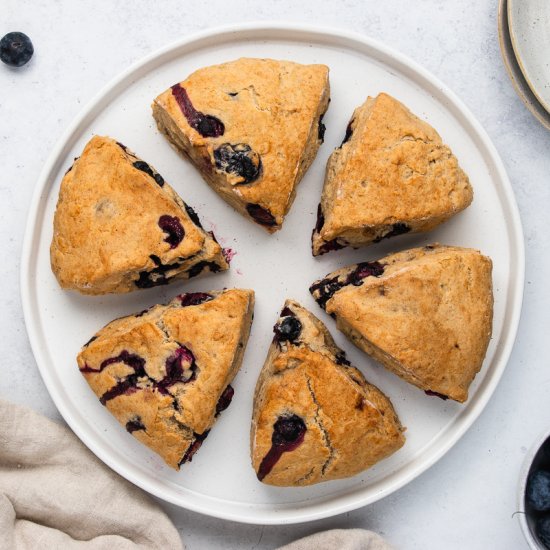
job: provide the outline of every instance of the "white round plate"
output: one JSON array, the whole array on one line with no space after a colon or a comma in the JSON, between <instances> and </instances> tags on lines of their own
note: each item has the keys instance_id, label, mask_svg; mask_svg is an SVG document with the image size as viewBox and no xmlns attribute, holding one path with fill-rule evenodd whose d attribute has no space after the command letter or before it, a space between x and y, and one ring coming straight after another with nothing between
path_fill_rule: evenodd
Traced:
<instances>
[{"instance_id":1,"label":"white round plate","mask_svg":"<svg viewBox=\"0 0 550 550\"><path fill-rule=\"evenodd\" d=\"M459 100L443 84L407 58L361 35L306 26L258 23L201 33L168 47L132 67L98 95L67 131L44 168L31 206L22 261L22 299L29 336L40 371L57 407L72 429L97 456L127 479L164 500L205 514L243 522L273 524L308 521L341 513L381 499L420 474L448 451L481 412L493 392L511 352L520 315L524 272L524 252L521 226L510 183L496 151L483 129ZM326 63L331 69L332 102L325 118L327 127L325 142L298 191L296 201L281 231L272 235L238 215L209 188L190 164L180 158L157 131L149 107L153 97L197 68L242 56L284 58L306 63ZM235 397L230 408L223 413L192 463L175 472L163 464L162 460L127 433L98 401L76 368L75 357L82 344L109 320L166 300L185 290L205 290L223 287L250 287L256 291L255 319L242 368L234 381ZM493 336L484 366L472 386L470 400L464 405L428 396L378 366L347 342L309 295L308 288L312 281L345 264L378 257L392 251L436 241L478 248L494 260L495 314ZM61 177L93 133L112 135L154 166L198 212L207 228L211 227L222 244L237 251L229 272L125 295L86 298L60 289L49 267L49 253L54 213ZM249 430L254 386L272 337L272 328L285 297L295 298L322 318L351 361L391 398L406 429L407 442L399 452L359 476L306 488L275 488L258 483L249 461ZM337 251L314 260L310 251L310 237L320 196L327 156L341 141L353 108L383 90L406 103L415 113L435 126L457 155L476 192L472 206L431 234L397 238L366 249Z\"/></svg>"},{"instance_id":2,"label":"white round plate","mask_svg":"<svg viewBox=\"0 0 550 550\"><path fill-rule=\"evenodd\" d=\"M511 39L516 58L527 83L544 108L550 113L550 2L546 0L508 0L508 21Z\"/></svg>"},{"instance_id":3,"label":"white round plate","mask_svg":"<svg viewBox=\"0 0 550 550\"><path fill-rule=\"evenodd\" d=\"M539 121L544 127L550 130L550 113L541 104L529 86L522 72L515 54L511 40L508 19L508 0L500 0L499 4L498 19L498 27L500 48L505 67L512 83L519 97L529 110Z\"/></svg>"}]
</instances>

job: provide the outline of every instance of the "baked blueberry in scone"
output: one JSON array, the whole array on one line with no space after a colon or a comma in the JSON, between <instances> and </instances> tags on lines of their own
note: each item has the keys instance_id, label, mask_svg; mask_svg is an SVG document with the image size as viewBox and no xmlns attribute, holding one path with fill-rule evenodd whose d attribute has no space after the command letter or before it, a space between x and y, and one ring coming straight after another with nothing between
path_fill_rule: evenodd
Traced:
<instances>
[{"instance_id":1,"label":"baked blueberry in scone","mask_svg":"<svg viewBox=\"0 0 550 550\"><path fill-rule=\"evenodd\" d=\"M361 373L346 360L345 353L336 346L331 336L322 322L293 300L287 300L274 330L275 335L256 387L251 432L251 447L252 463L259 480L267 484L279 486L303 486L355 475L398 450L404 443L403 429L389 399L378 389L367 382Z\"/></svg>"},{"instance_id":2,"label":"baked blueberry in scone","mask_svg":"<svg viewBox=\"0 0 550 550\"><path fill-rule=\"evenodd\" d=\"M493 301L492 284L492 261L475 250L434 244L393 254L374 262L366 262L344 268L330 274L310 287L310 292L323 309L336 319L337 327L358 347L379 361L389 370L432 395L464 402L468 397L468 388L482 365L492 332Z\"/></svg>"},{"instance_id":3,"label":"baked blueberry in scone","mask_svg":"<svg viewBox=\"0 0 550 550\"><path fill-rule=\"evenodd\" d=\"M169 283L174 279L189 278L208 272L217 272L229 268L220 248L213 235L204 231L194 210L182 200L153 167L137 157L125 146L108 137L95 136L89 141L83 152L63 178L54 219L54 233L50 251L52 270L63 288L76 290L84 294L122 293Z\"/></svg>"},{"instance_id":4,"label":"baked blueberry in scone","mask_svg":"<svg viewBox=\"0 0 550 550\"><path fill-rule=\"evenodd\" d=\"M152 106L153 114L159 129L176 149L191 160L206 181L220 196L241 213L271 232L278 230L294 199L296 187L312 162L323 139L325 129L322 118L328 106L329 94L328 66L322 65L304 65L287 61L264 59L242 58L231 62L199 69L182 82L174 85L155 99Z\"/></svg>"},{"instance_id":5,"label":"baked blueberry in scone","mask_svg":"<svg viewBox=\"0 0 550 550\"><path fill-rule=\"evenodd\" d=\"M255 294L250 290L232 289L228 290L181 294L167 305L156 305L146 311L112 321L97 333L81 350L77 360L80 371L102 403L131 434L161 456L168 465L176 469L191 459L206 437L220 412L229 406L234 392L231 383L241 365L251 326Z\"/></svg>"},{"instance_id":6,"label":"baked blueberry in scone","mask_svg":"<svg viewBox=\"0 0 550 550\"><path fill-rule=\"evenodd\" d=\"M429 231L467 207L472 202L473 192L467 176L459 166L456 158L431 126L418 118L401 103L384 92L375 98L369 97L364 104L356 109L348 125L343 143L331 155L327 163L323 193L318 210L317 223L312 236L312 249L315 256L346 246L359 247L401 234Z\"/></svg>"}]
</instances>

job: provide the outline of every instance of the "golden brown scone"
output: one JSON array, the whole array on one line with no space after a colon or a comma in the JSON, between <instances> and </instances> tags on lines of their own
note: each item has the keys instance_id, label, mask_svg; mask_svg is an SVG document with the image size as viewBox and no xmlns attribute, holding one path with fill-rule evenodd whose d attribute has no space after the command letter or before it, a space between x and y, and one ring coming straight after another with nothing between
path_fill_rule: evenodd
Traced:
<instances>
[{"instance_id":1,"label":"golden brown scone","mask_svg":"<svg viewBox=\"0 0 550 550\"><path fill-rule=\"evenodd\" d=\"M230 384L241 365L251 326L254 306L254 292L250 290L231 289L204 293L189 293L180 295L167 305L156 305L143 312L118 319L105 326L82 348L77 359L79 368L90 386L102 403L132 435L161 456L169 466L178 470L180 465L190 460L208 434L218 414L230 404L234 392Z\"/></svg>"},{"instance_id":2,"label":"golden brown scone","mask_svg":"<svg viewBox=\"0 0 550 550\"><path fill-rule=\"evenodd\" d=\"M199 69L182 82L173 86L155 99L152 106L153 114L159 129L168 139L177 151L189 158L209 185L240 213L253 220L270 232L280 229L284 217L292 205L298 184L312 162L323 139L325 129L322 118L328 106L330 92L327 67L323 65L304 65L287 61L242 58L231 62Z\"/></svg>"},{"instance_id":3,"label":"golden brown scone","mask_svg":"<svg viewBox=\"0 0 550 550\"><path fill-rule=\"evenodd\" d=\"M215 272L229 268L220 246L212 235L203 230L197 215L175 192L151 166L137 157L123 145L108 137L95 136L88 143L83 152L63 178L54 219L54 233L50 251L52 269L61 287L88 294L122 293L168 283L175 279L188 278L210 271Z\"/></svg>"},{"instance_id":4,"label":"golden brown scone","mask_svg":"<svg viewBox=\"0 0 550 550\"><path fill-rule=\"evenodd\" d=\"M315 256L346 246L356 247L366 245L404 233L429 231L467 207L472 202L473 192L466 175L459 166L456 158L431 126L414 115L402 103L382 92L375 98L369 97L365 103L356 109L348 126L344 142L330 156L327 164L324 187L318 211L317 223L312 236L312 249Z\"/></svg>"},{"instance_id":5,"label":"golden brown scone","mask_svg":"<svg viewBox=\"0 0 550 550\"><path fill-rule=\"evenodd\" d=\"M360 372L349 364L343 351L338 348L324 325L314 316L295 301L287 300L274 330L275 336L256 386L251 433L251 452L253 465L259 480L267 484L279 486L303 486L355 475L398 450L404 443L403 429L389 400L381 391L366 381Z\"/></svg>"},{"instance_id":6,"label":"golden brown scone","mask_svg":"<svg viewBox=\"0 0 550 550\"><path fill-rule=\"evenodd\" d=\"M430 394L463 402L467 400L469 386L482 365L492 332L493 301L492 286L492 261L475 250L434 244L393 254L374 262L365 262L335 271L311 286L310 291L321 307L336 319L337 327L358 347L373 357L394 373Z\"/></svg>"}]
</instances>

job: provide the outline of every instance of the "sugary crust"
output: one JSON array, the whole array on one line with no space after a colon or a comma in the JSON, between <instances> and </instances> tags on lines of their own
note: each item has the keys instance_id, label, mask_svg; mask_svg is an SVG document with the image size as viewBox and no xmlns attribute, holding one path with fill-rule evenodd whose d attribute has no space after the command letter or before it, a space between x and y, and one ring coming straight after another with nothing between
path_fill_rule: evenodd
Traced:
<instances>
[{"instance_id":1,"label":"sugary crust","mask_svg":"<svg viewBox=\"0 0 550 550\"><path fill-rule=\"evenodd\" d=\"M142 272L159 272L159 261L162 282L180 278L187 278L194 273L193 266L198 266L194 271L223 270L228 268L220 246L209 234L195 224L186 211L186 205L165 181L161 187L150 174L133 166L139 159L125 147L108 137L94 136L62 180L54 221L54 233L50 251L52 270L63 288L76 290L84 294L123 293L138 289L136 285ZM174 249L166 240L167 235L158 224L161 216L177 218L184 232L184 237Z\"/></svg>"},{"instance_id":2,"label":"sugary crust","mask_svg":"<svg viewBox=\"0 0 550 550\"><path fill-rule=\"evenodd\" d=\"M366 277L359 286L345 284L326 301L325 310L336 318L337 326L358 347L378 360L387 368L421 389L432 391L460 402L467 401L469 386L482 365L491 336L493 309L492 278L492 261L475 250L439 245L432 245L390 255L378 261L384 268L383 275ZM335 279L343 282L357 266L351 266L327 275L324 281ZM314 298L320 299L318 282L312 286Z\"/></svg>"},{"instance_id":3,"label":"sugary crust","mask_svg":"<svg viewBox=\"0 0 550 550\"><path fill-rule=\"evenodd\" d=\"M296 302L287 299L284 308L289 308L303 326L298 342L273 342L256 387L251 432L251 455L254 469L258 474L262 461L272 446L273 427L278 418L294 414L303 419L307 428L303 441L296 449L282 454L271 471L261 480L267 484L281 486L302 486L355 475L396 451L404 444L403 429L388 398L373 385L368 384L360 372L346 363L344 354L334 343L333 339L320 321Z\"/></svg>"},{"instance_id":4,"label":"sugary crust","mask_svg":"<svg viewBox=\"0 0 550 550\"><path fill-rule=\"evenodd\" d=\"M129 432L160 455L171 467L178 469L183 457L198 437L206 434L215 421L217 404L240 367L250 331L254 304L254 293L250 290L231 289L207 292L211 299L200 304L183 306L179 296L166 306L157 305L142 313L115 320L99 331L88 345L83 347L77 358L78 366L92 389L121 424L127 427L129 422L140 422L143 428ZM165 383L170 362L182 347L192 353L195 362L194 377L185 382ZM112 360L123 357L124 353L131 354L134 362L143 360L145 374L114 398L105 399L106 393L122 383L136 372L131 361Z\"/></svg>"},{"instance_id":5,"label":"sugary crust","mask_svg":"<svg viewBox=\"0 0 550 550\"><path fill-rule=\"evenodd\" d=\"M170 88L155 99L152 106L154 117L160 130L178 151L191 160L209 185L240 213L250 218L246 205L259 205L274 217L273 225L262 225L269 232L279 229L294 199L297 185L312 162L322 141L319 130L320 119L328 107L330 93L327 67L323 65L304 65L287 61L243 58L231 62L199 69L180 83L196 110L215 117L223 122L226 131L220 137L204 137L190 125ZM216 168L214 150L224 143L238 144L245 143L260 155L263 169L259 179L247 184L234 174L229 174Z\"/></svg>"},{"instance_id":6,"label":"sugary crust","mask_svg":"<svg viewBox=\"0 0 550 550\"><path fill-rule=\"evenodd\" d=\"M340 246L363 246L395 234L396 225L403 232L420 232L429 231L465 208L472 202L473 192L466 175L459 166L456 158L431 126L414 115L402 103L382 92L375 98L369 97L366 102L355 110L350 124L351 138L334 151L328 160L321 202L324 224L313 233L313 255L322 254L330 242L336 239Z\"/></svg>"}]
</instances>

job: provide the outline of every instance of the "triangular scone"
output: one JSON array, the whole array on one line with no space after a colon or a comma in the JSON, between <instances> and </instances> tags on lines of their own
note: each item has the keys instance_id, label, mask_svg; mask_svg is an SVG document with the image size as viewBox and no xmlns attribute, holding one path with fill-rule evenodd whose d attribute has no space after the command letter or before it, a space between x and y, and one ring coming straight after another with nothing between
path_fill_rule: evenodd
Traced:
<instances>
[{"instance_id":1,"label":"triangular scone","mask_svg":"<svg viewBox=\"0 0 550 550\"><path fill-rule=\"evenodd\" d=\"M367 262L340 269L313 284L310 290L320 306L336 319L337 327L358 347L375 358L391 371L430 394L463 402L467 400L469 386L482 365L492 332L493 299L492 288L492 261L475 250L435 244L393 254L374 262Z\"/></svg>"},{"instance_id":2,"label":"triangular scone","mask_svg":"<svg viewBox=\"0 0 550 550\"><path fill-rule=\"evenodd\" d=\"M381 93L375 98L369 97L365 103L356 109L346 131L344 142L330 156L327 164L324 187L316 225L312 239L313 254L317 255L346 246L358 247L404 233L429 231L467 207L472 202L473 192L466 175L459 166L456 158L431 126L414 115L402 104L387 94Z\"/></svg>"},{"instance_id":3,"label":"triangular scone","mask_svg":"<svg viewBox=\"0 0 550 550\"><path fill-rule=\"evenodd\" d=\"M151 166L138 158L123 145L108 137L95 136L88 143L83 152L63 178L54 219L54 233L50 251L52 270L63 288L76 290L84 294L122 293L168 283L175 279L192 277L208 271L215 272L229 268L220 248L213 235L204 231L196 214L175 192Z\"/></svg>"},{"instance_id":4,"label":"triangular scone","mask_svg":"<svg viewBox=\"0 0 550 550\"><path fill-rule=\"evenodd\" d=\"M173 86L155 99L152 108L154 117L161 132L165 134L173 146L191 160L209 185L237 210L271 232L278 230L294 199L297 185L311 164L323 139L324 129L322 118L328 106L329 94L328 66L322 65L304 65L287 61L242 58L234 61L197 70L184 81Z\"/></svg>"},{"instance_id":5,"label":"triangular scone","mask_svg":"<svg viewBox=\"0 0 550 550\"><path fill-rule=\"evenodd\" d=\"M343 351L338 348L324 325L313 315L294 301L287 300L274 330L275 336L256 387L251 433L251 452L253 465L259 480L267 484L279 486L303 486L355 475L398 450L404 443L403 429L388 398L374 386L366 382L362 374L348 363Z\"/></svg>"},{"instance_id":6,"label":"triangular scone","mask_svg":"<svg viewBox=\"0 0 550 550\"><path fill-rule=\"evenodd\" d=\"M180 295L166 306L156 305L143 312L118 319L105 326L82 348L77 359L80 370L101 402L131 434L161 456L169 466L176 469L191 458L207 435L219 413L230 404L234 391L230 384L241 365L251 326L254 303L254 291L234 289L201 293L191 293Z\"/></svg>"}]
</instances>

